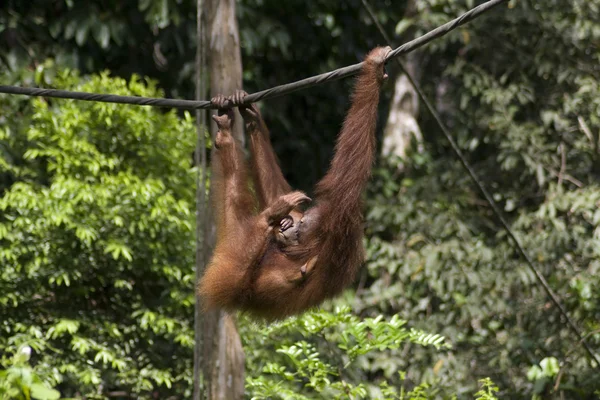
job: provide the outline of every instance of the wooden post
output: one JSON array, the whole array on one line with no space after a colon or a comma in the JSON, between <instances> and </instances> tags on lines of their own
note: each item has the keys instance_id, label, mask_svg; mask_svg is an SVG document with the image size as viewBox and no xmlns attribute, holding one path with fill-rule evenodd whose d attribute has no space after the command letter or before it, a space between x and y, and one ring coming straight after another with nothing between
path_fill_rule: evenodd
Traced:
<instances>
[{"instance_id":1,"label":"wooden post","mask_svg":"<svg viewBox=\"0 0 600 400\"><path fill-rule=\"evenodd\" d=\"M203 274L209 250L208 242L209 224L206 187L207 171L206 136L206 110L196 110L196 122L197 140L195 154L195 164L197 168L196 185L196 267L195 279L197 285ZM203 335L204 319L200 297L196 297L194 319L195 346L193 358L193 400L204 400L204 395L203 363L204 341ZM196 76L195 80L197 100L202 100L206 93L205 88L206 84L205 37L205 23L204 0L197 0Z\"/></svg>"},{"instance_id":2,"label":"wooden post","mask_svg":"<svg viewBox=\"0 0 600 400\"><path fill-rule=\"evenodd\" d=\"M204 322L203 336L204 340L203 363L205 389L208 400L233 400L242 399L244 395L244 354L234 321L232 317L220 311L215 311L204 314ZM242 71L239 35L235 9L235 0L204 0L206 15L206 35L207 54L210 77L210 93L211 97L219 93L227 95L242 87ZM233 134L243 144L243 126L240 116L236 109L236 122ZM213 121L211 132L216 132L216 127ZM211 244L214 239L214 229L211 232ZM213 219L211 219L210 226L214 228Z\"/></svg>"},{"instance_id":3,"label":"wooden post","mask_svg":"<svg viewBox=\"0 0 600 400\"><path fill-rule=\"evenodd\" d=\"M208 35L207 39L210 76L210 89L211 97L220 93L227 95L231 94L237 89L242 89L242 67L238 25L235 11L236 5L235 0L205 0L208 22ZM234 137L244 144L243 127L240 114L235 109L236 122L233 133ZM216 131L216 126L213 120L212 131Z\"/></svg>"}]
</instances>

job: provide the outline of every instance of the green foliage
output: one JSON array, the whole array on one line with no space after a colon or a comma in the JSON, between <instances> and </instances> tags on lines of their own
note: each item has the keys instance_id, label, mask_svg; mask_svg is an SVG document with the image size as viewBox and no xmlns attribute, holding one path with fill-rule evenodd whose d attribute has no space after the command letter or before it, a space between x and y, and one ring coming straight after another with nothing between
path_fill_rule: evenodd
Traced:
<instances>
[{"instance_id":1,"label":"green foliage","mask_svg":"<svg viewBox=\"0 0 600 400\"><path fill-rule=\"evenodd\" d=\"M590 43L597 41L599 1L550 2L534 3L522 1L503 8L426 47L433 63L421 65L426 89L439 106L457 141L508 218L510 226L584 332L593 350L600 349L600 305L596 295L600 282L597 238L600 227L598 171L598 99L600 95L597 70L598 54ZM534 395L585 398L599 388L598 374L573 334L562 321L533 274L506 239L506 235L427 114L420 120L425 136L425 153L417 156L403 175L391 173L385 165L378 172L368 195L368 275L364 279L369 287L350 301L357 312L399 315L419 328L446 336L461 351L450 357L441 354L440 386L472 389L474 380L488 375L503 388L515 388L501 397L514 398ZM455 15L469 7L469 2L460 0L439 2L417 1L421 33L447 18L432 11ZM527 370L551 355L561 367L561 376L527 378ZM410 364L430 365L431 356L417 348ZM442 96L437 90L438 86L449 88ZM408 365L399 360L400 370Z\"/></svg>"},{"instance_id":2,"label":"green foliage","mask_svg":"<svg viewBox=\"0 0 600 400\"><path fill-rule=\"evenodd\" d=\"M450 352L452 348L445 338L407 327L407 323L396 316L386 319L381 316L363 319L351 314L350 308L342 307L331 312L323 310L314 311L267 326L262 326L242 316L240 332L247 358L247 396L253 399L376 399L396 400L457 399L456 395L439 387L439 379L432 377L418 384L410 378L414 374L398 369L398 363L386 361L388 356L406 357L416 348L423 348L431 354ZM498 389L490 379L481 379L481 390L475 394L479 400L493 400ZM431 369L436 375L439 367Z\"/></svg>"},{"instance_id":3,"label":"green foliage","mask_svg":"<svg viewBox=\"0 0 600 400\"><path fill-rule=\"evenodd\" d=\"M0 399L5 400L28 400L32 399L43 400L56 400L60 398L60 393L46 384L43 376L39 375L37 370L31 367L28 362L32 349L26 346L21 346L10 360L3 356L2 361L2 365L8 365L7 370L0 370Z\"/></svg>"},{"instance_id":4,"label":"green foliage","mask_svg":"<svg viewBox=\"0 0 600 400\"><path fill-rule=\"evenodd\" d=\"M533 388L534 398L539 398L539 395L543 394L553 382L554 379L556 378L560 371L559 363L557 359L553 357L544 358L538 365L532 366L527 373L528 380L534 384Z\"/></svg>"},{"instance_id":5,"label":"green foliage","mask_svg":"<svg viewBox=\"0 0 600 400\"><path fill-rule=\"evenodd\" d=\"M32 349L32 362L38 374L47 376L50 384L59 386L65 396L82 395L103 398L116 387L140 398L165 397L167 393L188 393L191 378L192 320L194 299L193 246L194 175L190 160L195 135L191 117L187 113L182 120L173 112L164 113L157 109L88 102L58 101L50 103L40 99L25 104L3 95L0 99L2 116L0 127L0 211L0 306L2 310L0 325L0 354L26 345ZM135 77L128 82L103 74L82 82L75 74L63 73L57 77L56 85L81 91L118 93L123 95L162 96L152 83L144 83Z\"/></svg>"},{"instance_id":6,"label":"green foliage","mask_svg":"<svg viewBox=\"0 0 600 400\"><path fill-rule=\"evenodd\" d=\"M378 398L386 393L392 393L387 378L392 382L399 377L392 363L386 366L379 364L378 368L386 367L385 375L371 382L365 366L377 360L385 352L397 353L399 349L406 352L414 345L446 350L452 347L442 337L406 327L406 322L394 316L386 320L382 316L361 319L351 314L348 308L338 308L333 313L322 310L305 313L301 316L267 326L260 326L246 320L242 326L241 334L246 352L249 375L247 379L247 390L252 399L319 398Z\"/></svg>"},{"instance_id":7,"label":"green foliage","mask_svg":"<svg viewBox=\"0 0 600 400\"><path fill-rule=\"evenodd\" d=\"M107 68L127 78L133 73L138 73L158 79L170 89L178 85L183 96L191 97L194 89L184 80L192 78L193 62L195 51L195 30L196 2L189 0L136 0L132 1L108 0L90 1L58 0L50 2L36 0L25 2L18 0L7 0L0 3L0 64L3 70L15 72L31 67L34 71L49 57L53 58L59 68L76 68L86 73L98 72ZM36 72L36 81L41 84L50 82L55 71L47 68Z\"/></svg>"},{"instance_id":8,"label":"green foliage","mask_svg":"<svg viewBox=\"0 0 600 400\"><path fill-rule=\"evenodd\" d=\"M0 351L14 351L21 342L33 347L32 366L47 382L88 394L104 381L142 397L158 387L160 397L189 390L192 337L189 324L192 304L191 179L188 164L192 133L169 136L180 129L191 132L190 121L144 109L59 101L27 103L15 96L0 97L0 191L5 209L0 217ZM300 317L281 334L250 326L243 327L252 393L287 393L292 398L325 396L324 382L345 383L354 397L376 393L385 398L472 397L489 398L497 393L487 380L479 390L475 382L488 375L499 385L501 398L589 398L600 393L599 376L529 270L507 241L505 234L422 106L419 118L427 150L403 162L408 167L401 176L385 166L377 170L367 197L367 262L358 287L333 304L352 305L353 315L384 319L373 323L384 341L403 326L387 326L394 316L418 330L442 334L455 347L442 351L416 345L377 351L355 331L342 350L343 334L326 339L302 326ZM508 221L595 350L600 349L600 212L600 150L599 0L515 0L420 49L417 74L459 144L507 216ZM0 5L0 62L11 75L2 81L78 88L55 72L66 65L93 71L105 69L127 77L135 70L158 79L169 94L192 96L191 65L194 56L195 2L169 0L53 2L7 0ZM383 42L358 1L244 0L237 3L244 65L244 85L251 92L356 62L367 49ZM309 189L325 171L347 102L348 82L319 86L263 105L276 151L293 186ZM403 18L408 2L371 1L387 32L396 32L397 44L434 28L479 3L473 0L414 0L414 15ZM104 92L161 94L108 81L84 88ZM381 117L385 116L391 89L382 98ZM261 372L269 361L276 372ZM334 336L335 326L322 331Z\"/></svg>"},{"instance_id":9,"label":"green foliage","mask_svg":"<svg viewBox=\"0 0 600 400\"><path fill-rule=\"evenodd\" d=\"M486 378L479 381L482 389L475 394L477 400L498 400L495 394L499 391L498 387L493 383L491 379Z\"/></svg>"}]
</instances>

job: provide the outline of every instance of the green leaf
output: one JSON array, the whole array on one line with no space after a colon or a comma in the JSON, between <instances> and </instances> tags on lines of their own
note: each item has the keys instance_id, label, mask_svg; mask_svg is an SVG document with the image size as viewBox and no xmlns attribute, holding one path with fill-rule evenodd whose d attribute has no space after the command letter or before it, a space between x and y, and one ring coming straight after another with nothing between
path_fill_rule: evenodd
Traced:
<instances>
[{"instance_id":1,"label":"green leaf","mask_svg":"<svg viewBox=\"0 0 600 400\"><path fill-rule=\"evenodd\" d=\"M31 395L33 399L40 400L56 400L60 398L60 392L54 389L49 388L41 384L33 383L30 387L31 391Z\"/></svg>"},{"instance_id":2,"label":"green leaf","mask_svg":"<svg viewBox=\"0 0 600 400\"><path fill-rule=\"evenodd\" d=\"M399 36L401 35L408 29L414 25L414 19L410 18L405 18L400 20L397 24L395 28L395 34Z\"/></svg>"},{"instance_id":3,"label":"green leaf","mask_svg":"<svg viewBox=\"0 0 600 400\"><path fill-rule=\"evenodd\" d=\"M101 24L98 28L97 33L95 36L96 41L98 42L103 49L107 49L109 47L111 35L110 37L110 31L109 27L105 24Z\"/></svg>"},{"instance_id":4,"label":"green leaf","mask_svg":"<svg viewBox=\"0 0 600 400\"><path fill-rule=\"evenodd\" d=\"M542 370L539 366L535 365L531 367L530 367L527 373L527 379L532 382L534 382L544 376L544 374Z\"/></svg>"},{"instance_id":5,"label":"green leaf","mask_svg":"<svg viewBox=\"0 0 600 400\"><path fill-rule=\"evenodd\" d=\"M83 46L87 38L89 31L90 25L90 21L87 19L81 23L76 31L75 38L76 42L79 46Z\"/></svg>"},{"instance_id":6,"label":"green leaf","mask_svg":"<svg viewBox=\"0 0 600 400\"><path fill-rule=\"evenodd\" d=\"M543 359L540 363L541 368L545 376L552 378L558 375L560 368L559 363L557 359L553 357L548 357Z\"/></svg>"}]
</instances>

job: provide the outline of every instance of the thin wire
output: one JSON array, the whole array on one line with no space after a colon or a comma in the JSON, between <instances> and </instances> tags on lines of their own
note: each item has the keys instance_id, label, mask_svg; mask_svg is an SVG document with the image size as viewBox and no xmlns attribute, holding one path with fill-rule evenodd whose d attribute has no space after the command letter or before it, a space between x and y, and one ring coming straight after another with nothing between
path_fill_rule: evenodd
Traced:
<instances>
[{"instance_id":1,"label":"thin wire","mask_svg":"<svg viewBox=\"0 0 600 400\"><path fill-rule=\"evenodd\" d=\"M411 75L400 60L396 59L398 64L425 105L428 110L434 118L438 126L450 144L465 170L467 171L472 180L482 193L498 219L512 241L516 249L526 262L530 269L535 275L538 281L542 286L553 303L558 309L567 322L571 330L575 333L579 340L591 357L596 363L596 368L600 368L600 361L585 339L578 327L570 317L557 294L556 295L545 278L535 265L514 233L490 194L476 174L439 115L426 96L417 82L413 79ZM367 0L362 0L362 3L381 34L385 40L391 46L392 41L383 28Z\"/></svg>"},{"instance_id":2,"label":"thin wire","mask_svg":"<svg viewBox=\"0 0 600 400\"><path fill-rule=\"evenodd\" d=\"M112 103L128 104L185 109L202 109L217 108L209 101L203 100L199 101L112 95L39 88L29 88L0 85L0 93L59 98ZM357 74L361 69L363 63L358 63L329 72L251 94L245 97L244 104L248 104L280 96L321 84L326 82L340 79ZM508 0L491 0L474 8L455 19L439 27L416 39L410 41L390 52L387 59L411 52L461 26L502 3L508 2ZM226 103L224 108L233 107L233 104Z\"/></svg>"}]
</instances>

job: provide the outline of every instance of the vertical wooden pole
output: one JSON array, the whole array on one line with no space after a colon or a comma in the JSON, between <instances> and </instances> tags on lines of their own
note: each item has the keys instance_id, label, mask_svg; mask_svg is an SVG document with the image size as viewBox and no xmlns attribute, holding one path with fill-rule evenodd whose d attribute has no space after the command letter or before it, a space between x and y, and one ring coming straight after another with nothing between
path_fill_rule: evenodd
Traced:
<instances>
[{"instance_id":1,"label":"vertical wooden pole","mask_svg":"<svg viewBox=\"0 0 600 400\"><path fill-rule=\"evenodd\" d=\"M239 34L236 13L236 0L206 0L206 7L208 35L207 39L208 49L208 57L210 73L210 89L211 97L220 93L227 95L231 94L237 89L242 89L242 67ZM242 144L244 140L242 119L236 108L236 122L233 134ZM216 131L216 124L212 120L212 131Z\"/></svg>"},{"instance_id":2,"label":"vertical wooden pole","mask_svg":"<svg viewBox=\"0 0 600 400\"><path fill-rule=\"evenodd\" d=\"M206 260L206 255L208 251L207 230L208 220L206 193L207 166L206 159L206 111L198 109L196 113L196 119L197 141L195 155L195 163L197 168L196 187L196 285L202 276ZM203 361L203 328L204 324L200 298L196 295L194 326L195 336L193 382L193 400L204 400ZM196 72L195 82L196 88L196 100L202 100L206 94L205 85L206 77L204 39L204 0L197 0L197 11Z\"/></svg>"},{"instance_id":3,"label":"vertical wooden pole","mask_svg":"<svg viewBox=\"0 0 600 400\"><path fill-rule=\"evenodd\" d=\"M234 321L231 316L219 311L204 314L204 346L203 359L205 387L209 400L233 400L242 399L244 395L244 354ZM219 93L230 94L235 90L242 87L242 71L240 46L238 28L235 10L236 4L235 0L205 0L205 5L207 34L206 38L208 62L210 74L210 91L211 97ZM240 116L236 109L236 123L233 134L243 144L243 131ZM213 123L211 131L215 133L216 127ZM214 232L210 236L214 239ZM212 220L209 226L213 227Z\"/></svg>"}]
</instances>

